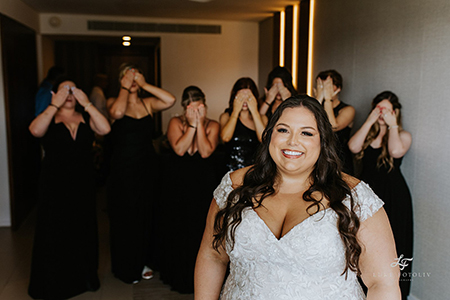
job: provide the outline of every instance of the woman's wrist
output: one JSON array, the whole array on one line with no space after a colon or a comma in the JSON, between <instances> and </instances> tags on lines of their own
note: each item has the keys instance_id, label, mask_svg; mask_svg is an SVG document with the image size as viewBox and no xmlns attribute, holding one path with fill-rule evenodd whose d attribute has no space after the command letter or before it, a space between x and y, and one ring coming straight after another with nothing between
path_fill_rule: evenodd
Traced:
<instances>
[{"instance_id":1,"label":"woman's wrist","mask_svg":"<svg viewBox=\"0 0 450 300\"><path fill-rule=\"evenodd\" d=\"M127 88L123 86L121 86L121 88L127 91L129 92L127 93L131 93L130 88Z\"/></svg>"},{"instance_id":2,"label":"woman's wrist","mask_svg":"<svg viewBox=\"0 0 450 300\"><path fill-rule=\"evenodd\" d=\"M55 107L58 111L60 108L60 107L52 103L49 104L49 106Z\"/></svg>"},{"instance_id":3,"label":"woman's wrist","mask_svg":"<svg viewBox=\"0 0 450 300\"><path fill-rule=\"evenodd\" d=\"M394 125L390 126L388 124L388 130L396 128L400 127L398 125Z\"/></svg>"},{"instance_id":4,"label":"woman's wrist","mask_svg":"<svg viewBox=\"0 0 450 300\"><path fill-rule=\"evenodd\" d=\"M199 120L196 126L197 126L198 129L200 127L201 128L205 127L206 121L206 119L202 120Z\"/></svg>"},{"instance_id":5,"label":"woman's wrist","mask_svg":"<svg viewBox=\"0 0 450 300\"><path fill-rule=\"evenodd\" d=\"M230 116L230 118L234 118L238 119L239 115L239 114L232 113Z\"/></svg>"},{"instance_id":6,"label":"woman's wrist","mask_svg":"<svg viewBox=\"0 0 450 300\"><path fill-rule=\"evenodd\" d=\"M196 128L198 127L194 126L188 122L187 121L187 126L190 128L198 129Z\"/></svg>"},{"instance_id":7,"label":"woman's wrist","mask_svg":"<svg viewBox=\"0 0 450 300\"><path fill-rule=\"evenodd\" d=\"M84 110L87 111L87 110L92 104L92 102L90 102L84 106Z\"/></svg>"}]
</instances>

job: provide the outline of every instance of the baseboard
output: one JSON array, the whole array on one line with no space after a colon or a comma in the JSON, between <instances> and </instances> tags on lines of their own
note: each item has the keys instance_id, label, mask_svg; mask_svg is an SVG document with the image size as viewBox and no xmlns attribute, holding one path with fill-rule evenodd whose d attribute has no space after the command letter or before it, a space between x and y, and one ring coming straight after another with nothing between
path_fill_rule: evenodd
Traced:
<instances>
[{"instance_id":1,"label":"baseboard","mask_svg":"<svg viewBox=\"0 0 450 300\"><path fill-rule=\"evenodd\" d=\"M410 294L408 297L408 300L421 300L419 298L415 297L415 296Z\"/></svg>"},{"instance_id":2,"label":"baseboard","mask_svg":"<svg viewBox=\"0 0 450 300\"><path fill-rule=\"evenodd\" d=\"M0 219L0 227L9 227L11 226L11 222L9 218L5 219Z\"/></svg>"}]
</instances>

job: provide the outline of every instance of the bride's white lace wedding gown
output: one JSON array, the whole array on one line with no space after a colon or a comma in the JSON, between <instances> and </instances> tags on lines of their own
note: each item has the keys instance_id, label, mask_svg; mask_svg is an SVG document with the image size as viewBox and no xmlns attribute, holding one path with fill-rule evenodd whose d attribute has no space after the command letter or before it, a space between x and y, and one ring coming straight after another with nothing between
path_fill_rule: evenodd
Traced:
<instances>
[{"instance_id":1,"label":"bride's white lace wedding gown","mask_svg":"<svg viewBox=\"0 0 450 300\"><path fill-rule=\"evenodd\" d=\"M253 209L247 207L242 214L242 221L235 231L235 240L234 249L227 243L226 250L230 260L230 273L223 288L220 300L280 300L284 299L295 300L355 300L366 299L354 272L349 271L347 277L342 275L345 265L345 249L337 228L337 214L330 208L313 215L297 225L278 240L265 223ZM383 203L374 193L366 183L360 182L352 191L354 199L359 205L356 212L362 222L370 217L382 207ZM228 172L215 191L214 196L219 208L224 208L228 195L232 190L232 183ZM348 197L344 202L348 207L350 202Z\"/></svg>"}]
</instances>

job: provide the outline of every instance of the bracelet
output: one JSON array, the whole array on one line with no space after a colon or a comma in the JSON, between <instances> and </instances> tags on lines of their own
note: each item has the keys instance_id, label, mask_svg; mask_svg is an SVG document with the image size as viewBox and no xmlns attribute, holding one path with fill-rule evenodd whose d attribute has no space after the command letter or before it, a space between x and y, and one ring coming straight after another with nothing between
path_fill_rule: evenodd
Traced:
<instances>
[{"instance_id":1,"label":"bracelet","mask_svg":"<svg viewBox=\"0 0 450 300\"><path fill-rule=\"evenodd\" d=\"M269 107L271 104L266 101L263 102L266 103Z\"/></svg>"},{"instance_id":2,"label":"bracelet","mask_svg":"<svg viewBox=\"0 0 450 300\"><path fill-rule=\"evenodd\" d=\"M195 129L198 128L192 125L186 120L186 124L189 125L187 126Z\"/></svg>"},{"instance_id":3,"label":"bracelet","mask_svg":"<svg viewBox=\"0 0 450 300\"><path fill-rule=\"evenodd\" d=\"M388 130L390 130L392 128L396 128L400 127L397 125L393 125L395 126L388 126Z\"/></svg>"},{"instance_id":4,"label":"bracelet","mask_svg":"<svg viewBox=\"0 0 450 300\"><path fill-rule=\"evenodd\" d=\"M127 93L130 93L130 89L123 86L121 86L121 88L127 91L129 92Z\"/></svg>"},{"instance_id":5,"label":"bracelet","mask_svg":"<svg viewBox=\"0 0 450 300\"><path fill-rule=\"evenodd\" d=\"M58 111L60 107L59 107L56 105L52 103L50 103L49 106L52 106L55 107Z\"/></svg>"},{"instance_id":6,"label":"bracelet","mask_svg":"<svg viewBox=\"0 0 450 300\"><path fill-rule=\"evenodd\" d=\"M88 107L92 105L92 102L89 102L84 108L85 112L86 111Z\"/></svg>"}]
</instances>

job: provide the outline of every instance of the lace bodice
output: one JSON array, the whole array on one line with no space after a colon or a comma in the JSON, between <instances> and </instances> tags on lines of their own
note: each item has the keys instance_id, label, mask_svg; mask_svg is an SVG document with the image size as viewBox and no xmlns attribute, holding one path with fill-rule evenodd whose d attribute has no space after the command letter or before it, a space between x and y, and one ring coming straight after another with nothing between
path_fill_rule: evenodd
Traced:
<instances>
[{"instance_id":1,"label":"lace bodice","mask_svg":"<svg viewBox=\"0 0 450 300\"><path fill-rule=\"evenodd\" d=\"M281 238L277 239L265 223L253 209L247 207L242 213L242 221L235 231L235 241L234 248L227 243L226 250L230 260L230 272L221 294L221 300L248 300L252 299L263 300L285 299L294 300L353 300L366 299L354 272L349 271L347 278L342 273L345 267L345 250L337 228L337 214L330 208L313 215L297 225ZM352 194L358 205L355 211L362 222L370 217L383 206L383 202L376 196L367 184L361 182L353 189ZM229 171L213 194L220 209L224 208L229 194L232 190L232 184ZM348 197L344 202L349 207L350 202Z\"/></svg>"}]
</instances>

